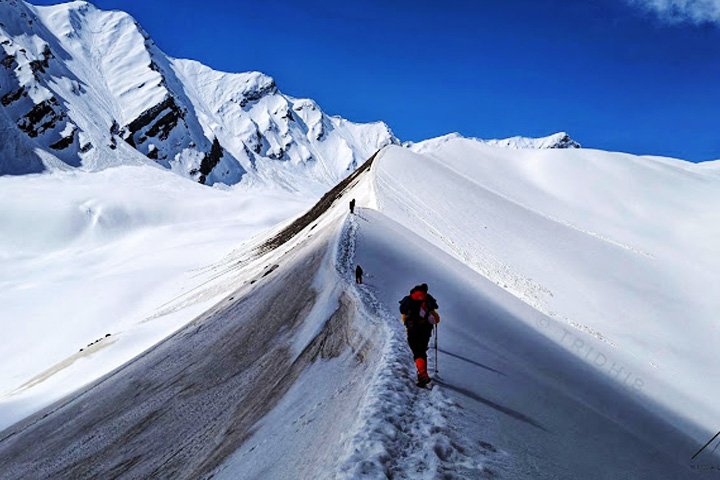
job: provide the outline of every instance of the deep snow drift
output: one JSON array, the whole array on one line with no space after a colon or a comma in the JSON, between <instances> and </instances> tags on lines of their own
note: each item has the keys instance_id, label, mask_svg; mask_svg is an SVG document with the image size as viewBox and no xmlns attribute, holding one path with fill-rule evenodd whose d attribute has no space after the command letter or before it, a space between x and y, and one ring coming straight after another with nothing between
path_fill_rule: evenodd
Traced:
<instances>
[{"instance_id":1,"label":"deep snow drift","mask_svg":"<svg viewBox=\"0 0 720 480\"><path fill-rule=\"evenodd\" d=\"M213 282L190 293L184 300L210 299L222 291L224 299L172 337L96 383L0 434L0 469L7 478L50 475L56 477L112 475L176 477L265 478L713 478L719 463L710 449L691 463L690 456L713 435L718 411L712 402L718 379L711 360L718 329L711 321L718 301L710 296L718 288L717 205L720 179L714 169L678 161L592 151L506 150L463 139L453 138L412 148L387 147L378 154L371 170L352 179L344 196L337 189L305 218L297 235L276 244L263 242L281 230L257 238L218 264ZM397 302L414 284L425 281L440 302L439 374L433 390L417 390L412 380L412 364L397 315ZM354 286L351 275L355 262L366 270L366 285ZM358 198L358 214L347 217L347 200Z\"/></svg>"}]
</instances>

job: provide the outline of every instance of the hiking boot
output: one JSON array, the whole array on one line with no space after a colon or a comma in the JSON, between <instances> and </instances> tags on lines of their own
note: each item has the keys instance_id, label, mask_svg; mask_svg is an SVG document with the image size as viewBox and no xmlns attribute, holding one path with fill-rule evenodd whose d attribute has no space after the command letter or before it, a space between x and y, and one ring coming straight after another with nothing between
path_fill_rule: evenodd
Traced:
<instances>
[{"instance_id":1,"label":"hiking boot","mask_svg":"<svg viewBox=\"0 0 720 480\"><path fill-rule=\"evenodd\" d=\"M422 387L424 387L430 383L432 379L428 376L422 378L418 378L418 381L416 382L417 386Z\"/></svg>"}]
</instances>

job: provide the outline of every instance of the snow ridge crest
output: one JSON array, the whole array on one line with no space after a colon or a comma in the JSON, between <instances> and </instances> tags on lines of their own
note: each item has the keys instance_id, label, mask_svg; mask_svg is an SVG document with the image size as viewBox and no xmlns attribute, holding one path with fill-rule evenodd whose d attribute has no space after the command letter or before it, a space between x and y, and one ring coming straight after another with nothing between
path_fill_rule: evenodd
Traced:
<instances>
[{"instance_id":1,"label":"snow ridge crest","mask_svg":"<svg viewBox=\"0 0 720 480\"><path fill-rule=\"evenodd\" d=\"M296 99L283 94L271 77L258 72L233 73L217 72L195 61L170 58L159 49L146 31L126 12L100 10L90 3L79 1L39 8L18 0L0 1L3 21L0 28L0 129L7 132L0 148L0 175L36 173L49 170L80 168L91 171L128 163L153 163L200 183L233 185L245 180L246 185L270 185L292 191L324 191L333 186L381 147L398 141L384 123L358 124L324 114L313 100Z\"/></svg>"}]
</instances>

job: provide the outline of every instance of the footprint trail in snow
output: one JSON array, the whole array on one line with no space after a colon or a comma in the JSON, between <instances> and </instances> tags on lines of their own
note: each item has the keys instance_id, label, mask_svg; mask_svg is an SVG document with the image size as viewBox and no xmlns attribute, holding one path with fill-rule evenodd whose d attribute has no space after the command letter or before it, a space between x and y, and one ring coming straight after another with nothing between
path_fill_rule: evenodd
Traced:
<instances>
[{"instance_id":1,"label":"footprint trail in snow","mask_svg":"<svg viewBox=\"0 0 720 480\"><path fill-rule=\"evenodd\" d=\"M411 354L405 339L405 333L397 315L393 315L377 298L371 285L358 285L353 292L360 310L359 314L366 316L369 321L380 325L385 333L385 341L380 361L367 389L358 420L352 432L346 456L341 463L337 478L342 479L373 478L453 479L458 478L494 478L498 475L493 466L502 463L498 457L503 455L486 448L475 449L453 433L453 419L460 415L460 406L443 394L443 387L436 384L429 389L416 387L414 380L415 373L411 366ZM337 254L337 268L343 279L353 278L355 251L358 228L357 216L350 216L346 222ZM431 359L430 372L435 369Z\"/></svg>"}]
</instances>

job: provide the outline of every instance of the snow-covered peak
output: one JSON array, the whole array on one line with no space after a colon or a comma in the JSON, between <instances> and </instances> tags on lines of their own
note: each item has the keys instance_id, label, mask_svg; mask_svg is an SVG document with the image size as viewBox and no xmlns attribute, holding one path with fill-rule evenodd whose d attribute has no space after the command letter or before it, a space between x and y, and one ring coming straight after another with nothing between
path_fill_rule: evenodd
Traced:
<instances>
[{"instance_id":1,"label":"snow-covered peak","mask_svg":"<svg viewBox=\"0 0 720 480\"><path fill-rule=\"evenodd\" d=\"M533 138L517 136L505 139L493 139L487 140L471 137L465 137L456 132L445 135L417 143L407 142L405 146L418 153L424 152L437 149L448 143L456 141L469 141L481 143L490 146L502 148L517 149L554 149L581 148L581 145L573 140L567 133L561 132L545 137L537 138Z\"/></svg>"},{"instance_id":2,"label":"snow-covered peak","mask_svg":"<svg viewBox=\"0 0 720 480\"><path fill-rule=\"evenodd\" d=\"M314 102L294 99L281 93L272 78L259 72L231 73L215 71L195 61L170 58L159 49L145 30L126 12L101 10L89 3L80 1L40 8L16 0L0 1L0 111L0 129L11 134L0 145L0 175L33 173L48 170L79 168L97 170L120 164L154 163L198 182L267 186L321 193L337 183L380 147L397 141L385 123L364 125L326 116Z\"/></svg>"},{"instance_id":3,"label":"snow-covered peak","mask_svg":"<svg viewBox=\"0 0 720 480\"><path fill-rule=\"evenodd\" d=\"M532 138L517 136L505 139L484 140L487 145L516 149L554 149L577 148L581 148L581 145L573 140L566 132L560 132L549 136L538 138Z\"/></svg>"}]
</instances>

